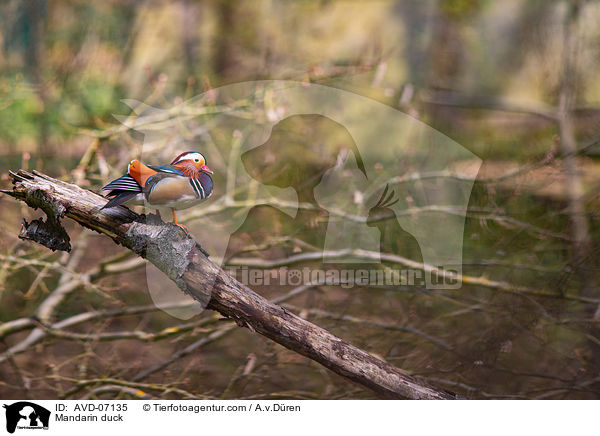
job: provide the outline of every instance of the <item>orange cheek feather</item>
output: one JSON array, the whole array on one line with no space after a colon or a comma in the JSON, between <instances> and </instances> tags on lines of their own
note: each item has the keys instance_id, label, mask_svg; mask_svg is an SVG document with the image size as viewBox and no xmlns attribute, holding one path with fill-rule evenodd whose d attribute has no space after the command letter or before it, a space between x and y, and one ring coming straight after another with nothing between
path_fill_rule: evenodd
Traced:
<instances>
[{"instance_id":1,"label":"orange cheek feather","mask_svg":"<svg viewBox=\"0 0 600 436\"><path fill-rule=\"evenodd\" d=\"M198 169L196 167L197 164L193 162L189 161L184 161L180 163L173 165L176 168L187 177L194 177L198 173Z\"/></svg>"}]
</instances>

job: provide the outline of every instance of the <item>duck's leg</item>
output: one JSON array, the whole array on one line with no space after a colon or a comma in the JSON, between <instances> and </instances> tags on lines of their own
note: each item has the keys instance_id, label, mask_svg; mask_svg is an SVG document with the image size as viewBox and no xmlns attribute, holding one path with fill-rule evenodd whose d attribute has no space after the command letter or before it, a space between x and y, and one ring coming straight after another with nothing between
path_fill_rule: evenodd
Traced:
<instances>
[{"instance_id":1,"label":"duck's leg","mask_svg":"<svg viewBox=\"0 0 600 436\"><path fill-rule=\"evenodd\" d=\"M184 230L189 234L189 230L183 225L178 223L176 212L176 210L172 208L173 218L173 223L177 225L183 229Z\"/></svg>"},{"instance_id":2,"label":"duck's leg","mask_svg":"<svg viewBox=\"0 0 600 436\"><path fill-rule=\"evenodd\" d=\"M160 218L162 219L160 212L160 211L159 209L155 209L156 215Z\"/></svg>"}]
</instances>

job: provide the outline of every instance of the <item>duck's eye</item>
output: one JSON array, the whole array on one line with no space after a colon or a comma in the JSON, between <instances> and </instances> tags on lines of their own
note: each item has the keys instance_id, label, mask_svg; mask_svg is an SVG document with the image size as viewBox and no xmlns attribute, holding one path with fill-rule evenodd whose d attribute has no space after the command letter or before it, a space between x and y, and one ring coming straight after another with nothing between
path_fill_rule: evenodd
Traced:
<instances>
[{"instance_id":1,"label":"duck's eye","mask_svg":"<svg viewBox=\"0 0 600 436\"><path fill-rule=\"evenodd\" d=\"M201 161L197 158L193 160L198 163L199 162Z\"/></svg>"}]
</instances>

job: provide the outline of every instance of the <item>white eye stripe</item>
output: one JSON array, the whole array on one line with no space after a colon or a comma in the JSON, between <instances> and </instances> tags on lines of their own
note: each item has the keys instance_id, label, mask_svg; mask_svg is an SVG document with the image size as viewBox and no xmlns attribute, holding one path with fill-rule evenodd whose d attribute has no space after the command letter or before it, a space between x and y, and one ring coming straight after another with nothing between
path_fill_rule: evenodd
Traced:
<instances>
[{"instance_id":1,"label":"white eye stripe","mask_svg":"<svg viewBox=\"0 0 600 436\"><path fill-rule=\"evenodd\" d=\"M195 152L193 153L189 153L182 156L174 163L178 163L187 160L192 160L197 163L202 161L206 162L205 158L204 157L201 153Z\"/></svg>"}]
</instances>

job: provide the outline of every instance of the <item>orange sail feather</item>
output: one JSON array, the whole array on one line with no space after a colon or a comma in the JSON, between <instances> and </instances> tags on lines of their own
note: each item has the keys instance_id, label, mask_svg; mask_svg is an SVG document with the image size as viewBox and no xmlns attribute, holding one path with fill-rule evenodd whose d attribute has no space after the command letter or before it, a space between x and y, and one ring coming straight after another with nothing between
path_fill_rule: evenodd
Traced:
<instances>
[{"instance_id":1,"label":"orange sail feather","mask_svg":"<svg viewBox=\"0 0 600 436\"><path fill-rule=\"evenodd\" d=\"M132 160L128 167L128 172L131 177L143 188L145 186L147 179L158 172L150 168L137 160Z\"/></svg>"}]
</instances>

